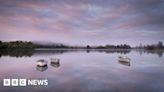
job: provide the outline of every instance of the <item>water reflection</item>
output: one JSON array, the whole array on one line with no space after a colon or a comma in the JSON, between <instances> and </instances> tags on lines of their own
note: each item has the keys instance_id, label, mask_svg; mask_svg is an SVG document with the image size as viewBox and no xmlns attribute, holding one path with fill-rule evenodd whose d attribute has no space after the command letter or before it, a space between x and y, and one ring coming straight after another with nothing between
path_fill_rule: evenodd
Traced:
<instances>
[{"instance_id":1,"label":"water reflection","mask_svg":"<svg viewBox=\"0 0 164 92\"><path fill-rule=\"evenodd\" d=\"M118 63L126 66L131 66L130 62L126 62L118 61Z\"/></svg>"},{"instance_id":2,"label":"water reflection","mask_svg":"<svg viewBox=\"0 0 164 92\"><path fill-rule=\"evenodd\" d=\"M131 52L131 50L129 49L125 50L108 50L104 52L109 53L114 53L127 54Z\"/></svg>"},{"instance_id":3,"label":"water reflection","mask_svg":"<svg viewBox=\"0 0 164 92\"><path fill-rule=\"evenodd\" d=\"M69 52L75 51L77 50L71 50L67 49L69 50L65 49L36 49L34 53L34 54L38 55L42 55L47 54L45 55L52 54L61 54Z\"/></svg>"},{"instance_id":4,"label":"water reflection","mask_svg":"<svg viewBox=\"0 0 164 92\"><path fill-rule=\"evenodd\" d=\"M30 57L34 54L34 50L30 49L14 49L2 50L1 48L0 53L0 57L3 56L18 57L16 58L23 57Z\"/></svg>"},{"instance_id":5,"label":"water reflection","mask_svg":"<svg viewBox=\"0 0 164 92\"><path fill-rule=\"evenodd\" d=\"M51 63L50 65L56 68L59 68L60 67L60 63Z\"/></svg>"},{"instance_id":6,"label":"water reflection","mask_svg":"<svg viewBox=\"0 0 164 92\"><path fill-rule=\"evenodd\" d=\"M36 69L41 72L42 72L48 69L48 66L40 67L42 66L36 66Z\"/></svg>"},{"instance_id":7,"label":"water reflection","mask_svg":"<svg viewBox=\"0 0 164 92\"><path fill-rule=\"evenodd\" d=\"M20 58L7 57L2 55L0 59L0 80L3 80L5 78L16 78L37 79L44 78L48 79L49 83L47 86L38 86L16 87L8 87L0 86L0 92L9 92L13 91L22 92L34 92L32 91L38 92L45 91L49 92L53 90L60 92L117 92L115 91L122 92L163 92L164 88L164 81L163 79L164 75L163 70L164 72L164 66L163 68L164 62L163 63L164 57L160 58L157 55L159 54L153 53L148 55L148 53L142 51L142 54L139 54L139 52L134 50L126 51L121 51L107 50L109 51L101 50L89 50L88 54L86 50L72 51L56 50L58 51L52 50L54 51L34 51L32 56L29 58L22 57ZM124 56L125 53L131 60L130 63L118 62L118 56ZM41 59L48 61L48 62L46 67L36 67L36 61ZM55 61L54 64L50 62Z\"/></svg>"},{"instance_id":8,"label":"water reflection","mask_svg":"<svg viewBox=\"0 0 164 92\"><path fill-rule=\"evenodd\" d=\"M13 50L9 49L11 50L0 50L0 57L5 56L15 57L19 58L24 57L30 57L34 55L45 55L58 54L62 54L72 52L82 52L82 51L87 53L98 52L102 53L104 52L108 54L117 53L121 54L125 54L125 55L130 53L131 51L135 51L141 55L144 54L155 54L159 56L159 57L163 57L162 56L164 52L163 50L133 50L129 49L123 50L118 50L112 49L114 50L98 49L100 50L94 49L89 50L87 49L88 50L83 49L79 50L67 49L69 50L65 49L58 49L60 50L54 49L39 49L35 50L29 49L19 49Z\"/></svg>"},{"instance_id":9,"label":"water reflection","mask_svg":"<svg viewBox=\"0 0 164 92\"><path fill-rule=\"evenodd\" d=\"M137 52L141 55L144 54L156 54L160 57L162 57L164 52L163 50L146 50L140 49L142 50L134 50Z\"/></svg>"}]
</instances>

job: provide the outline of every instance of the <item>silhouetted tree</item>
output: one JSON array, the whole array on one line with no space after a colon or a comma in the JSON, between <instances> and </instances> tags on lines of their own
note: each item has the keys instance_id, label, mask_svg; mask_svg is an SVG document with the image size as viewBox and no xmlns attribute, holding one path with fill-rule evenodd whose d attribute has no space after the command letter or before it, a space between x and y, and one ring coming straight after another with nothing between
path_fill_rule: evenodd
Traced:
<instances>
[{"instance_id":1,"label":"silhouetted tree","mask_svg":"<svg viewBox=\"0 0 164 92\"><path fill-rule=\"evenodd\" d=\"M160 40L157 45L158 48L162 48L163 46L163 44Z\"/></svg>"},{"instance_id":2,"label":"silhouetted tree","mask_svg":"<svg viewBox=\"0 0 164 92\"><path fill-rule=\"evenodd\" d=\"M91 46L87 45L87 49L90 49L90 47Z\"/></svg>"}]
</instances>

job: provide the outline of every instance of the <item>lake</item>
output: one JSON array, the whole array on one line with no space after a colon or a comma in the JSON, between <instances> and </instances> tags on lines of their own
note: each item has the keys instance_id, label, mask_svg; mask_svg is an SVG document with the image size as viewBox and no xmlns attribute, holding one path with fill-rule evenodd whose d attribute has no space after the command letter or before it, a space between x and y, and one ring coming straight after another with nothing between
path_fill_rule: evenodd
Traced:
<instances>
[{"instance_id":1,"label":"lake","mask_svg":"<svg viewBox=\"0 0 164 92\"><path fill-rule=\"evenodd\" d=\"M162 51L155 51L133 50L50 50L47 49L43 50L37 50L27 51L29 50L21 51L17 50L7 51L1 51L0 56L0 92L46 92L104 92L164 92L164 57ZM48 79L48 86L42 85L43 86L35 85L37 86L13 87L3 87L3 78L20 79L24 78L29 79ZM36 66L37 60L41 60L39 59L44 59L48 61L48 66L41 68ZM131 60L129 64L118 62L118 56L128 56ZM60 58L60 64L56 65L50 64L51 58Z\"/></svg>"}]
</instances>

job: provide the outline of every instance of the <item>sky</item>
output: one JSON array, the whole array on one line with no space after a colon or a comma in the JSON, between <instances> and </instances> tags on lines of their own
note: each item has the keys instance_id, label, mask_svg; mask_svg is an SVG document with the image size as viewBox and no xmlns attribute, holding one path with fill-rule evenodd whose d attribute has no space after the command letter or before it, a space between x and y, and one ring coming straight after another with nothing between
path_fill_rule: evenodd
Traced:
<instances>
[{"instance_id":1,"label":"sky","mask_svg":"<svg viewBox=\"0 0 164 92\"><path fill-rule=\"evenodd\" d=\"M88 45L86 44L92 45L121 44L138 45L141 43L145 44L149 44L156 43L160 41L164 42L164 0L0 0L0 40L5 41L14 41L16 40L31 41L54 42L72 45Z\"/></svg>"}]
</instances>

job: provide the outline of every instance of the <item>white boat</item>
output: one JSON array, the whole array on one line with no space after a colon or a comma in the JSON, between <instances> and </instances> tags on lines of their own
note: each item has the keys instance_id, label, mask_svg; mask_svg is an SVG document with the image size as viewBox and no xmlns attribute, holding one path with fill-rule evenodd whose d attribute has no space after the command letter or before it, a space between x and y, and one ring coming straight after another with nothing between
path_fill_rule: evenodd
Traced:
<instances>
[{"instance_id":1,"label":"white boat","mask_svg":"<svg viewBox=\"0 0 164 92\"><path fill-rule=\"evenodd\" d=\"M42 59L41 59L37 61L37 66L39 67L43 67L47 66L47 62L48 63L46 60Z\"/></svg>"},{"instance_id":2,"label":"white boat","mask_svg":"<svg viewBox=\"0 0 164 92\"><path fill-rule=\"evenodd\" d=\"M124 62L128 62L126 63L130 62L131 59L126 56L119 56L119 60L117 61Z\"/></svg>"},{"instance_id":3,"label":"white boat","mask_svg":"<svg viewBox=\"0 0 164 92\"><path fill-rule=\"evenodd\" d=\"M51 58L51 64L59 64L60 63L60 59L56 58Z\"/></svg>"}]
</instances>

